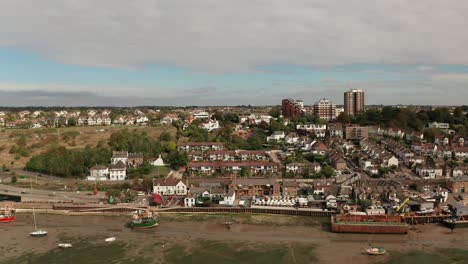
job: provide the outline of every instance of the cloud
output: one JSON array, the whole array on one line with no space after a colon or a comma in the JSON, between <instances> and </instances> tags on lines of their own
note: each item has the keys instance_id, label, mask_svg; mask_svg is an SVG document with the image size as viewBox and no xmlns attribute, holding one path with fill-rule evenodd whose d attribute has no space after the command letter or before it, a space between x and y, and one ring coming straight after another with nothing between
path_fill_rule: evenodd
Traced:
<instances>
[{"instance_id":1,"label":"cloud","mask_svg":"<svg viewBox=\"0 0 468 264\"><path fill-rule=\"evenodd\" d=\"M201 71L220 72L250 71L261 65L284 64L311 66L320 66L358 63L363 64L418 64L422 65L445 64L468 64L468 34L462 34L468 26L468 2L451 0L401 1L367 0L328 1L308 0L242 0L230 1L208 0L99 0L47 0L39 1L17 0L3 0L0 6L0 46L18 47L38 52L50 59L69 64L126 68L138 68L148 64L163 64L179 66Z\"/></svg>"}]
</instances>

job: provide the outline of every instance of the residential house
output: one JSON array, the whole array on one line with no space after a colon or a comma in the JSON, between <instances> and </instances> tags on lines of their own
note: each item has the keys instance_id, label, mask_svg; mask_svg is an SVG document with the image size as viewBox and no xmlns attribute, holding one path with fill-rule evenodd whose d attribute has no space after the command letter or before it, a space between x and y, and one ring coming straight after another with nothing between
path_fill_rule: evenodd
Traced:
<instances>
[{"instance_id":1,"label":"residential house","mask_svg":"<svg viewBox=\"0 0 468 264\"><path fill-rule=\"evenodd\" d=\"M324 124L317 124L309 123L307 124L298 124L296 127L297 131L303 134L306 133L311 133L315 135L315 136L319 138L323 138L326 136L327 126Z\"/></svg>"},{"instance_id":2,"label":"residential house","mask_svg":"<svg viewBox=\"0 0 468 264\"><path fill-rule=\"evenodd\" d=\"M298 192L300 189L299 183L295 181L283 181L281 185L281 188L282 196L290 197L294 197L298 196Z\"/></svg>"},{"instance_id":3,"label":"residential house","mask_svg":"<svg viewBox=\"0 0 468 264\"><path fill-rule=\"evenodd\" d=\"M228 162L189 162L187 166L187 170L190 175L194 175L201 174L210 175L216 173L224 173L228 174L235 173L241 173L243 169L247 172L253 175L275 174L279 172L279 164L274 162L260 161L230 161Z\"/></svg>"},{"instance_id":4,"label":"residential house","mask_svg":"<svg viewBox=\"0 0 468 264\"><path fill-rule=\"evenodd\" d=\"M341 123L332 123L328 124L328 132L330 137L334 137L343 138L343 127Z\"/></svg>"},{"instance_id":5,"label":"residential house","mask_svg":"<svg viewBox=\"0 0 468 264\"><path fill-rule=\"evenodd\" d=\"M90 168L90 176L87 177L87 180L92 181L104 181L108 179L109 172L109 168L107 166L101 165L96 165Z\"/></svg>"},{"instance_id":6,"label":"residential house","mask_svg":"<svg viewBox=\"0 0 468 264\"><path fill-rule=\"evenodd\" d=\"M452 148L459 147L464 147L465 145L465 140L462 136L458 135L455 135L451 140L451 146Z\"/></svg>"},{"instance_id":7,"label":"residential house","mask_svg":"<svg viewBox=\"0 0 468 264\"><path fill-rule=\"evenodd\" d=\"M382 162L381 166L388 167L393 167L391 166L398 167L399 163L398 159L393 155L392 154L389 154L385 155L381 158Z\"/></svg>"},{"instance_id":8,"label":"residential house","mask_svg":"<svg viewBox=\"0 0 468 264\"><path fill-rule=\"evenodd\" d=\"M272 135L267 137L267 141L273 140L275 141L279 141L283 140L286 136L284 132L282 131L274 131Z\"/></svg>"},{"instance_id":9,"label":"residential house","mask_svg":"<svg viewBox=\"0 0 468 264\"><path fill-rule=\"evenodd\" d=\"M142 153L128 153L127 164L128 167L132 167L135 168L140 166L143 165L144 161L144 157Z\"/></svg>"},{"instance_id":10,"label":"residential house","mask_svg":"<svg viewBox=\"0 0 468 264\"><path fill-rule=\"evenodd\" d=\"M427 127L428 126L430 128L435 128L447 130L449 129L449 124L447 123L431 122L433 123L428 123Z\"/></svg>"},{"instance_id":11,"label":"residential house","mask_svg":"<svg viewBox=\"0 0 468 264\"><path fill-rule=\"evenodd\" d=\"M245 161L267 161L271 159L271 158L268 151L260 150L237 150L236 153L240 160Z\"/></svg>"},{"instance_id":12,"label":"residential house","mask_svg":"<svg viewBox=\"0 0 468 264\"><path fill-rule=\"evenodd\" d=\"M183 143L179 143L177 147L179 151L187 151L185 152L194 151L198 151L219 150L224 150L225 148L225 143L221 142L185 142Z\"/></svg>"},{"instance_id":13,"label":"residential house","mask_svg":"<svg viewBox=\"0 0 468 264\"><path fill-rule=\"evenodd\" d=\"M158 157L159 158L150 158L148 159L148 163L153 166L166 166L166 165L163 160L160 154Z\"/></svg>"},{"instance_id":14,"label":"residential house","mask_svg":"<svg viewBox=\"0 0 468 264\"><path fill-rule=\"evenodd\" d=\"M328 147L321 141L315 141L311 146L311 152L315 154L325 155L328 150Z\"/></svg>"},{"instance_id":15,"label":"residential house","mask_svg":"<svg viewBox=\"0 0 468 264\"><path fill-rule=\"evenodd\" d=\"M345 136L347 140L367 140L368 138L368 127L355 125L353 125L345 128Z\"/></svg>"},{"instance_id":16,"label":"residential house","mask_svg":"<svg viewBox=\"0 0 468 264\"><path fill-rule=\"evenodd\" d=\"M436 144L441 146L445 146L449 145L450 140L449 139L447 136L443 135L440 135L436 136L434 141L435 143Z\"/></svg>"},{"instance_id":17,"label":"residential house","mask_svg":"<svg viewBox=\"0 0 468 264\"><path fill-rule=\"evenodd\" d=\"M220 205L233 206L236 199L236 192L234 191L230 191L227 195L223 197L223 200L219 202Z\"/></svg>"},{"instance_id":18,"label":"residential house","mask_svg":"<svg viewBox=\"0 0 468 264\"><path fill-rule=\"evenodd\" d=\"M200 125L201 127L202 128L210 132L214 130L216 130L220 128L219 121L210 119Z\"/></svg>"},{"instance_id":19,"label":"residential house","mask_svg":"<svg viewBox=\"0 0 468 264\"><path fill-rule=\"evenodd\" d=\"M115 164L111 164L109 167L109 179L112 180L116 181L125 180L126 178L126 165L121 161L119 161Z\"/></svg>"},{"instance_id":20,"label":"residential house","mask_svg":"<svg viewBox=\"0 0 468 264\"><path fill-rule=\"evenodd\" d=\"M236 155L235 151L217 150L219 151L207 151L206 154L207 159L211 161L233 161L236 159Z\"/></svg>"},{"instance_id":21,"label":"residential house","mask_svg":"<svg viewBox=\"0 0 468 264\"><path fill-rule=\"evenodd\" d=\"M181 180L177 179L154 179L153 184L153 193L155 193L161 195L187 195L187 187L185 183Z\"/></svg>"},{"instance_id":22,"label":"residential house","mask_svg":"<svg viewBox=\"0 0 468 264\"><path fill-rule=\"evenodd\" d=\"M458 166L453 168L452 167L452 171L451 176L453 177L457 177L465 175L468 175L468 166Z\"/></svg>"},{"instance_id":23,"label":"residential house","mask_svg":"<svg viewBox=\"0 0 468 264\"><path fill-rule=\"evenodd\" d=\"M298 162L293 162L295 163L290 163L286 164L285 168L285 172L288 174L307 174L313 172L317 172L321 170L321 167L319 163L315 163L307 162L302 163Z\"/></svg>"},{"instance_id":24,"label":"residential house","mask_svg":"<svg viewBox=\"0 0 468 264\"><path fill-rule=\"evenodd\" d=\"M416 166L416 175L428 179L432 179L439 178L443 177L443 169L439 167L427 165L420 165Z\"/></svg>"},{"instance_id":25,"label":"residential house","mask_svg":"<svg viewBox=\"0 0 468 264\"><path fill-rule=\"evenodd\" d=\"M448 187L452 193L457 194L461 193L463 194L468 192L468 175L463 175L465 176L460 176L449 179L448 183Z\"/></svg>"},{"instance_id":26,"label":"residential house","mask_svg":"<svg viewBox=\"0 0 468 264\"><path fill-rule=\"evenodd\" d=\"M275 179L267 178L244 178L240 179L234 179L229 186L229 190L235 192L238 197L246 196L250 197L254 196L269 196L280 195L281 182Z\"/></svg>"},{"instance_id":27,"label":"residential house","mask_svg":"<svg viewBox=\"0 0 468 264\"><path fill-rule=\"evenodd\" d=\"M111 160L111 164L116 164L121 161L122 163L126 165L128 161L128 152L126 151L113 151L112 157Z\"/></svg>"},{"instance_id":28,"label":"residential house","mask_svg":"<svg viewBox=\"0 0 468 264\"><path fill-rule=\"evenodd\" d=\"M383 128L378 128L378 134L381 135L396 138L404 138L405 134L401 129L397 128L394 128L390 127L392 128L388 128L382 129Z\"/></svg>"},{"instance_id":29,"label":"residential house","mask_svg":"<svg viewBox=\"0 0 468 264\"><path fill-rule=\"evenodd\" d=\"M287 134L284 139L287 144L296 144L298 142L299 138L298 134L294 132L291 132Z\"/></svg>"},{"instance_id":30,"label":"residential house","mask_svg":"<svg viewBox=\"0 0 468 264\"><path fill-rule=\"evenodd\" d=\"M347 163L339 153L335 151L332 151L328 156L328 160L330 164L334 167L335 170L343 170L347 168Z\"/></svg>"},{"instance_id":31,"label":"residential house","mask_svg":"<svg viewBox=\"0 0 468 264\"><path fill-rule=\"evenodd\" d=\"M455 156L457 159L462 160L468 158L468 146L464 147L455 147L453 148L453 152Z\"/></svg>"}]
</instances>

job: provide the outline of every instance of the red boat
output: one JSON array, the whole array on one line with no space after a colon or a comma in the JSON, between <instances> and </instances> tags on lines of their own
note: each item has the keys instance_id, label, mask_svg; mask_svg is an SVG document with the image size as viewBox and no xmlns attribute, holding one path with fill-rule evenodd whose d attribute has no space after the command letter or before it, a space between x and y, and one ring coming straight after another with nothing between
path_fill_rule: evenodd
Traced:
<instances>
[{"instance_id":1,"label":"red boat","mask_svg":"<svg viewBox=\"0 0 468 264\"><path fill-rule=\"evenodd\" d=\"M0 211L0 223L6 223L13 222L15 219L14 210L9 208L1 208Z\"/></svg>"}]
</instances>

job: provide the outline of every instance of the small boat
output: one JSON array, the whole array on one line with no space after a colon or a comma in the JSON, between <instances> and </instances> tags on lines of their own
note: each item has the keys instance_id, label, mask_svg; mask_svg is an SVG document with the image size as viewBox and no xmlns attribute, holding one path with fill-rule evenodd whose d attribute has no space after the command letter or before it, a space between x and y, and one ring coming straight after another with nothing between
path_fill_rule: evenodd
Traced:
<instances>
[{"instance_id":1,"label":"small boat","mask_svg":"<svg viewBox=\"0 0 468 264\"><path fill-rule=\"evenodd\" d=\"M116 237L110 237L106 239L105 238L105 242L112 242L116 240Z\"/></svg>"},{"instance_id":2,"label":"small boat","mask_svg":"<svg viewBox=\"0 0 468 264\"><path fill-rule=\"evenodd\" d=\"M43 237L47 235L48 233L47 231L43 230L38 230L37 227L35 214L34 207L33 208L33 215L35 231L30 233L31 236L36 237Z\"/></svg>"},{"instance_id":3,"label":"small boat","mask_svg":"<svg viewBox=\"0 0 468 264\"><path fill-rule=\"evenodd\" d=\"M15 220L14 209L8 208L1 208L0 211L0 223L9 223L14 221Z\"/></svg>"},{"instance_id":4,"label":"small boat","mask_svg":"<svg viewBox=\"0 0 468 264\"><path fill-rule=\"evenodd\" d=\"M366 251L369 255L382 255L386 254L386 250L384 248L380 247L369 247L371 248L367 248Z\"/></svg>"},{"instance_id":5,"label":"small boat","mask_svg":"<svg viewBox=\"0 0 468 264\"><path fill-rule=\"evenodd\" d=\"M59 246L57 247L64 248L71 248L72 246L72 244L68 243L62 243L57 245Z\"/></svg>"},{"instance_id":6,"label":"small boat","mask_svg":"<svg viewBox=\"0 0 468 264\"><path fill-rule=\"evenodd\" d=\"M41 230L37 230L35 231L30 233L31 236L38 237L42 237L47 235L48 233L47 231Z\"/></svg>"},{"instance_id":7,"label":"small boat","mask_svg":"<svg viewBox=\"0 0 468 264\"><path fill-rule=\"evenodd\" d=\"M134 214L132 220L128 223L128 227L129 227L133 229L137 229L150 228L158 226L159 223L157 215L148 210L136 210Z\"/></svg>"}]
</instances>

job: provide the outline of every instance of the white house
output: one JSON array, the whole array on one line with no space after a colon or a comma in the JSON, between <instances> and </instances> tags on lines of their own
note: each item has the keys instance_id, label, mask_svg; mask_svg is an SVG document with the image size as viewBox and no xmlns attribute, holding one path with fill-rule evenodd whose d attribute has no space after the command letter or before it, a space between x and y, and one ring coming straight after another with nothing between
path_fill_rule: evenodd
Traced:
<instances>
[{"instance_id":1,"label":"white house","mask_svg":"<svg viewBox=\"0 0 468 264\"><path fill-rule=\"evenodd\" d=\"M337 208L337 201L336 197L332 195L328 195L326 198L326 204L327 208Z\"/></svg>"},{"instance_id":2,"label":"white house","mask_svg":"<svg viewBox=\"0 0 468 264\"><path fill-rule=\"evenodd\" d=\"M194 112L193 115L194 119L206 119L210 117L208 112Z\"/></svg>"},{"instance_id":3,"label":"white house","mask_svg":"<svg viewBox=\"0 0 468 264\"><path fill-rule=\"evenodd\" d=\"M382 157L382 162L383 160L382 166L388 167L392 167L393 166L398 167L399 163L398 159L393 155L389 154Z\"/></svg>"},{"instance_id":4,"label":"white house","mask_svg":"<svg viewBox=\"0 0 468 264\"><path fill-rule=\"evenodd\" d=\"M272 135L267 137L267 141L273 140L278 141L279 141L285 138L286 135L285 134L283 131L275 131Z\"/></svg>"},{"instance_id":5,"label":"white house","mask_svg":"<svg viewBox=\"0 0 468 264\"><path fill-rule=\"evenodd\" d=\"M157 159L153 159L155 158L149 160L149 164L153 166L164 166L166 165L163 160L160 154L159 157Z\"/></svg>"},{"instance_id":6,"label":"white house","mask_svg":"<svg viewBox=\"0 0 468 264\"><path fill-rule=\"evenodd\" d=\"M296 127L297 130L301 130L313 133L316 135L314 136L321 138L321 137L325 137L327 129L327 126L324 124L300 124L296 126Z\"/></svg>"},{"instance_id":7,"label":"white house","mask_svg":"<svg viewBox=\"0 0 468 264\"><path fill-rule=\"evenodd\" d=\"M220 205L233 206L234 204L235 198L236 200L236 195L234 191L230 191L226 196L225 195L223 200L219 202Z\"/></svg>"},{"instance_id":8,"label":"white house","mask_svg":"<svg viewBox=\"0 0 468 264\"><path fill-rule=\"evenodd\" d=\"M187 207L194 207L195 205L196 200L195 196L190 196L192 197L188 197L184 198L184 206Z\"/></svg>"},{"instance_id":9,"label":"white house","mask_svg":"<svg viewBox=\"0 0 468 264\"><path fill-rule=\"evenodd\" d=\"M219 129L220 128L219 121L215 120L210 120L206 122L201 124L201 127L209 131L209 132L215 130Z\"/></svg>"},{"instance_id":10,"label":"white house","mask_svg":"<svg viewBox=\"0 0 468 264\"><path fill-rule=\"evenodd\" d=\"M446 129L449 129L449 125L448 123L444 123L432 122L433 123L429 123L428 126L430 128Z\"/></svg>"},{"instance_id":11,"label":"white house","mask_svg":"<svg viewBox=\"0 0 468 264\"><path fill-rule=\"evenodd\" d=\"M126 165L121 161L120 161L115 164L110 165L109 170L109 179L112 180L116 181L125 180L126 178Z\"/></svg>"},{"instance_id":12,"label":"white house","mask_svg":"<svg viewBox=\"0 0 468 264\"><path fill-rule=\"evenodd\" d=\"M90 168L90 176L87 177L87 180L92 181L104 181L108 179L109 172L109 168L107 166L101 165L97 165Z\"/></svg>"},{"instance_id":13,"label":"white house","mask_svg":"<svg viewBox=\"0 0 468 264\"><path fill-rule=\"evenodd\" d=\"M295 144L299 141L299 137L297 133L293 132L292 132L287 135L286 135L284 139L287 144Z\"/></svg>"},{"instance_id":14,"label":"white house","mask_svg":"<svg viewBox=\"0 0 468 264\"><path fill-rule=\"evenodd\" d=\"M172 179L155 179L153 183L153 193L159 194L162 195L187 195L187 187L182 180Z\"/></svg>"},{"instance_id":15,"label":"white house","mask_svg":"<svg viewBox=\"0 0 468 264\"><path fill-rule=\"evenodd\" d=\"M113 151L113 152L111 160L111 164L117 164L119 161L125 164L127 164L128 160L128 152L126 151Z\"/></svg>"}]
</instances>

